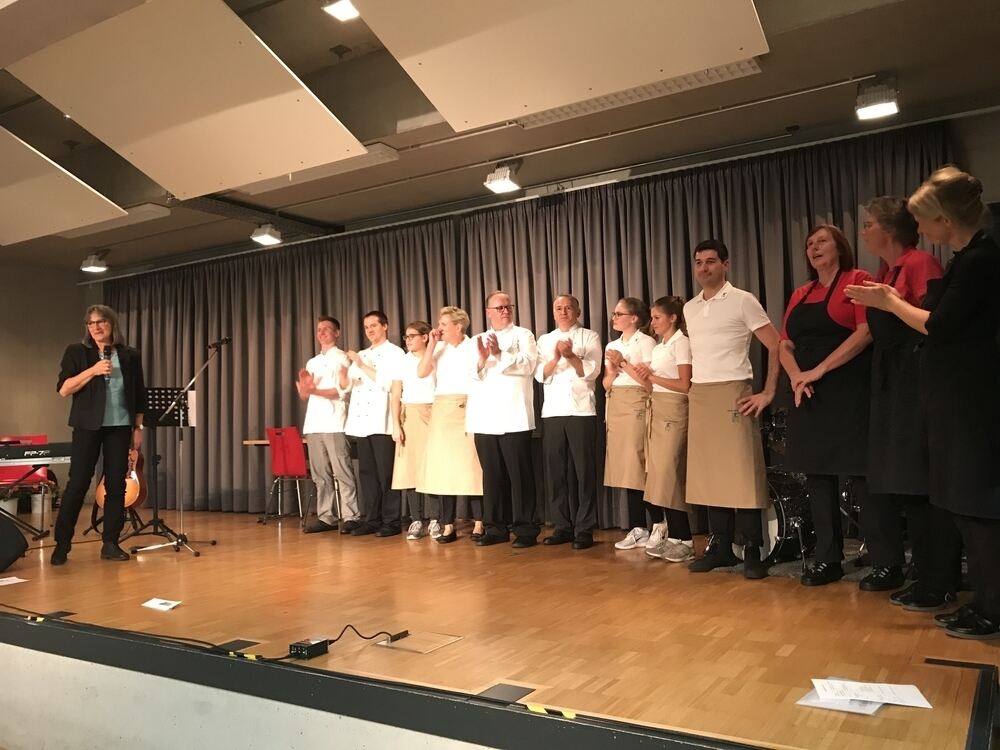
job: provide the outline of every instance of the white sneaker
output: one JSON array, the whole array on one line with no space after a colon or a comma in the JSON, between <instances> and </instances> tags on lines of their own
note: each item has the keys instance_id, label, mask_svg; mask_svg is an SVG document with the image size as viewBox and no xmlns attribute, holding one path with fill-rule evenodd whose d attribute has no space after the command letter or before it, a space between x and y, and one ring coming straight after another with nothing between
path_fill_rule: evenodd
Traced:
<instances>
[{"instance_id":1,"label":"white sneaker","mask_svg":"<svg viewBox=\"0 0 1000 750\"><path fill-rule=\"evenodd\" d=\"M662 558L668 543L665 539L655 546L649 546L648 542L644 553L653 558Z\"/></svg>"},{"instance_id":2,"label":"white sneaker","mask_svg":"<svg viewBox=\"0 0 1000 750\"><path fill-rule=\"evenodd\" d=\"M666 538L667 530L667 526L666 522L654 523L651 534L645 544L647 548L655 547L661 544Z\"/></svg>"},{"instance_id":3,"label":"white sneaker","mask_svg":"<svg viewBox=\"0 0 1000 750\"><path fill-rule=\"evenodd\" d=\"M429 526L429 535L432 539L436 539L442 536L442 531L441 526L438 520L431 520Z\"/></svg>"},{"instance_id":4,"label":"white sneaker","mask_svg":"<svg viewBox=\"0 0 1000 750\"><path fill-rule=\"evenodd\" d=\"M621 550L629 550L637 547L644 546L649 538L649 533L644 527L636 527L628 532L624 539L615 544L615 548Z\"/></svg>"},{"instance_id":5,"label":"white sneaker","mask_svg":"<svg viewBox=\"0 0 1000 750\"><path fill-rule=\"evenodd\" d=\"M685 562L695 559L695 554L693 546L693 541L689 540L684 541L673 539L667 539L664 543L663 551L660 557L669 562Z\"/></svg>"},{"instance_id":6,"label":"white sneaker","mask_svg":"<svg viewBox=\"0 0 1000 750\"><path fill-rule=\"evenodd\" d=\"M407 537L406 535L407 540L418 540L425 535L424 534L423 525L421 521L418 520L411 522L408 528Z\"/></svg>"}]
</instances>

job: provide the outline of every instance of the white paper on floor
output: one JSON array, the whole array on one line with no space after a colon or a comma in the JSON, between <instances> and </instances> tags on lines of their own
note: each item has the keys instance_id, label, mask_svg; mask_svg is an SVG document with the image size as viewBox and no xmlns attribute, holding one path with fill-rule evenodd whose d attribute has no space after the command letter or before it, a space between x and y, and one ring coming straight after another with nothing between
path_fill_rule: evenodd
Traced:
<instances>
[{"instance_id":1,"label":"white paper on floor","mask_svg":"<svg viewBox=\"0 0 1000 750\"><path fill-rule=\"evenodd\" d=\"M168 600L157 598L153 598L143 603L142 606L161 611L168 611L176 607L181 604L181 601Z\"/></svg>"},{"instance_id":2,"label":"white paper on floor","mask_svg":"<svg viewBox=\"0 0 1000 750\"><path fill-rule=\"evenodd\" d=\"M16 577L6 577L4 578L0 578L0 586L4 586L11 585L27 581L27 579L23 579Z\"/></svg>"},{"instance_id":3,"label":"white paper on floor","mask_svg":"<svg viewBox=\"0 0 1000 750\"><path fill-rule=\"evenodd\" d=\"M831 679L811 679L820 701L847 701L851 700L872 702L882 704L890 704L928 709L932 707L915 685L872 683Z\"/></svg>"}]
</instances>

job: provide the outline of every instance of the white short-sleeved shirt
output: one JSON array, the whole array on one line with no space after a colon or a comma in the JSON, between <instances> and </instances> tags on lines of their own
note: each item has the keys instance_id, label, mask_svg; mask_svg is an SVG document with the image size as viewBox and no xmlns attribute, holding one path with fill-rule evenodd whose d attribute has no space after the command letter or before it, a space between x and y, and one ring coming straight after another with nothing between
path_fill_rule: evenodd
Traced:
<instances>
[{"instance_id":1,"label":"white short-sleeved shirt","mask_svg":"<svg viewBox=\"0 0 1000 750\"><path fill-rule=\"evenodd\" d=\"M435 378L433 372L427 376L422 378L417 375L417 369L422 357L407 351L399 360L397 370L393 377L394 381L401 381L402 385L401 402L405 404L428 404L433 402L435 386Z\"/></svg>"},{"instance_id":2,"label":"white short-sleeved shirt","mask_svg":"<svg viewBox=\"0 0 1000 750\"><path fill-rule=\"evenodd\" d=\"M609 343L605 348L605 352L613 350L620 351L624 359L633 365L651 362L652 352L656 345L655 339L640 331L636 331L627 342L621 337ZM643 385L627 374L621 369L613 382L612 386L628 386L641 387ZM605 356L605 366L609 365Z\"/></svg>"},{"instance_id":3,"label":"white short-sleeved shirt","mask_svg":"<svg viewBox=\"0 0 1000 750\"><path fill-rule=\"evenodd\" d=\"M717 294L709 300L704 299L704 293L700 293L684 305L684 315L691 347L694 383L726 382L752 379L753 373L749 357L750 340L753 332L771 322L756 297L748 292L734 287L727 281Z\"/></svg>"},{"instance_id":4,"label":"white short-sleeved shirt","mask_svg":"<svg viewBox=\"0 0 1000 750\"><path fill-rule=\"evenodd\" d=\"M660 343L654 348L650 367L654 375L664 378L673 379L679 379L679 365L690 365L692 361L690 343L687 337L679 329L668 339ZM673 393L686 396L687 394L678 392L658 384L653 383L653 392L660 392Z\"/></svg>"},{"instance_id":5,"label":"white short-sleeved shirt","mask_svg":"<svg viewBox=\"0 0 1000 750\"><path fill-rule=\"evenodd\" d=\"M539 355L535 375L536 380L543 384L544 398L541 417L582 416L596 416L596 403L594 391L594 383L600 372L602 354L600 336L594 331L575 325L566 332L556 329L539 337L537 342ZM563 340L570 340L575 355L582 360L583 376L579 376L574 367L561 358L548 378L544 378L544 369L555 357L555 346Z\"/></svg>"},{"instance_id":6,"label":"white short-sleeved shirt","mask_svg":"<svg viewBox=\"0 0 1000 750\"><path fill-rule=\"evenodd\" d=\"M339 386L339 374L342 367L347 367L351 364L343 350L333 347L325 353L321 353L310 359L304 367L313 376L316 388L322 390L337 388L341 397L336 400L311 394L308 399L302 434L323 433L344 433L347 410L346 394L349 390L341 390Z\"/></svg>"},{"instance_id":7,"label":"white short-sleeved shirt","mask_svg":"<svg viewBox=\"0 0 1000 750\"><path fill-rule=\"evenodd\" d=\"M471 339L466 336L457 346L441 340L436 343L433 355L435 366L434 372L435 382L434 395L468 395L471 378L471 370L474 365L474 356L471 350Z\"/></svg>"},{"instance_id":8,"label":"white short-sleeved shirt","mask_svg":"<svg viewBox=\"0 0 1000 750\"><path fill-rule=\"evenodd\" d=\"M392 425L389 404L389 393L394 374L398 371L400 359L404 356L403 349L387 340L376 346L367 348L359 352L361 360L376 371L376 378L372 379L357 365L352 363L347 374L351 382L351 397L344 433L356 437L365 437L375 434L392 435Z\"/></svg>"}]
</instances>

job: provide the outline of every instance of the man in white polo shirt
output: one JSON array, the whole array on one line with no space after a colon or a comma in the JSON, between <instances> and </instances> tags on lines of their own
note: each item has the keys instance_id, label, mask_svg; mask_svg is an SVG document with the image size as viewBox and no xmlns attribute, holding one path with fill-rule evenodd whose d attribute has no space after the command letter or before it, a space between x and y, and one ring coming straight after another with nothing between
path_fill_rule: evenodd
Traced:
<instances>
[{"instance_id":1,"label":"man in white polo shirt","mask_svg":"<svg viewBox=\"0 0 1000 750\"><path fill-rule=\"evenodd\" d=\"M401 533L401 491L391 489L396 444L392 440L392 422L390 408L390 394L393 375L398 371L404 352L400 347L387 340L388 321L384 312L374 309L363 317L364 332L371 345L360 352L348 351L347 356L351 362L347 377L352 391L345 432L355 438L358 457L362 498L363 524L351 532L353 536L373 534L379 537L388 537Z\"/></svg>"},{"instance_id":2,"label":"man in white polo shirt","mask_svg":"<svg viewBox=\"0 0 1000 750\"><path fill-rule=\"evenodd\" d=\"M586 549L593 546L592 530L596 524L597 481L596 472L596 412L594 384L601 370L602 348L599 334L579 325L580 303L573 295L563 294L553 300L553 315L557 328L538 338L538 361L534 377L543 385L544 397L542 412L544 461L547 481L547 500L550 517L555 525L555 532L544 540L545 545L557 545L572 542L573 549ZM570 486L575 478L577 503L570 501ZM576 508L575 519L572 510L574 504Z\"/></svg>"},{"instance_id":3,"label":"man in white polo shirt","mask_svg":"<svg viewBox=\"0 0 1000 750\"><path fill-rule=\"evenodd\" d=\"M512 530L515 538L512 546L520 548L536 545L539 528L534 519L536 493L531 451L531 433L534 428L533 377L537 358L537 346L533 333L512 323L515 306L506 292L497 289L486 298L486 316L491 328L474 338L477 355L466 408L466 431L473 434L478 456L483 472L485 534L474 543L484 546L507 541Z\"/></svg>"},{"instance_id":4,"label":"man in white polo shirt","mask_svg":"<svg viewBox=\"0 0 1000 750\"><path fill-rule=\"evenodd\" d=\"M317 498L317 519L307 524L304 532L311 533L335 530L340 521L341 533L348 533L360 525L355 478L348 440L344 433L347 409L346 398L349 388L339 388L340 375L350 365L346 355L337 345L341 332L339 322L331 316L321 316L316 323L316 338L321 350L319 354L309 360L300 372L296 385L300 399L308 401L303 428L308 447L311 476L316 486ZM335 477L339 487L340 507L336 503Z\"/></svg>"},{"instance_id":5,"label":"man in white polo shirt","mask_svg":"<svg viewBox=\"0 0 1000 750\"><path fill-rule=\"evenodd\" d=\"M689 400L688 457L687 468L687 503L707 506L712 540L704 556L688 566L692 572L705 572L739 563L732 547L738 531L744 544L744 576L749 579L765 578L768 572L760 557L763 543L762 510L769 505L762 441L756 417L773 401L780 369L778 357L779 335L759 302L751 293L735 288L725 279L729 268L729 251L721 240L705 240L694 249L695 276L703 291L683 306L691 346L693 371ZM753 371L748 354L752 334L769 350L766 384L761 392L754 395L752 387Z\"/></svg>"}]
</instances>

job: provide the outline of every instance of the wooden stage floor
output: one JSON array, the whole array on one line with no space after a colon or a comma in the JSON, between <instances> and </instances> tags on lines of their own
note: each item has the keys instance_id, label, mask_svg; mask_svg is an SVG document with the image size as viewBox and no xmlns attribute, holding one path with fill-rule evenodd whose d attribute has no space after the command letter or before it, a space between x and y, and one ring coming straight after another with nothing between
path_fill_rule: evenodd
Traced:
<instances>
[{"instance_id":1,"label":"wooden stage floor","mask_svg":"<svg viewBox=\"0 0 1000 750\"><path fill-rule=\"evenodd\" d=\"M523 701L598 716L774 748L929 748L944 750L964 748L978 671L923 663L926 657L997 664L1000 643L967 642L948 637L925 616L890 606L885 595L863 593L847 582L811 590L786 577L753 582L726 572L692 575L684 567L649 558L641 551L618 552L612 547L620 532L599 532L595 548L575 553L565 546L513 550L507 544L477 549L465 535L455 544L321 534L303 535L294 519L259 526L254 515L188 512L185 519L191 538L217 537L219 546L201 546L201 558L168 550L144 554L126 564L100 561L98 543L76 544L65 567L49 566L49 549L34 549L4 574L29 581L0 589L0 602L40 612L68 610L79 620L107 626L196 638L218 643L240 638L261 642L247 651L273 657L285 655L289 643L308 637L333 637L349 622L368 635L380 630L453 634L462 639L428 654L377 647L348 634L327 655L308 662L309 667L475 693L502 682L535 688ZM814 676L919 685L933 710L887 706L872 718L797 706ZM182 600L179 608L162 614L139 605L152 597Z\"/></svg>"}]
</instances>

